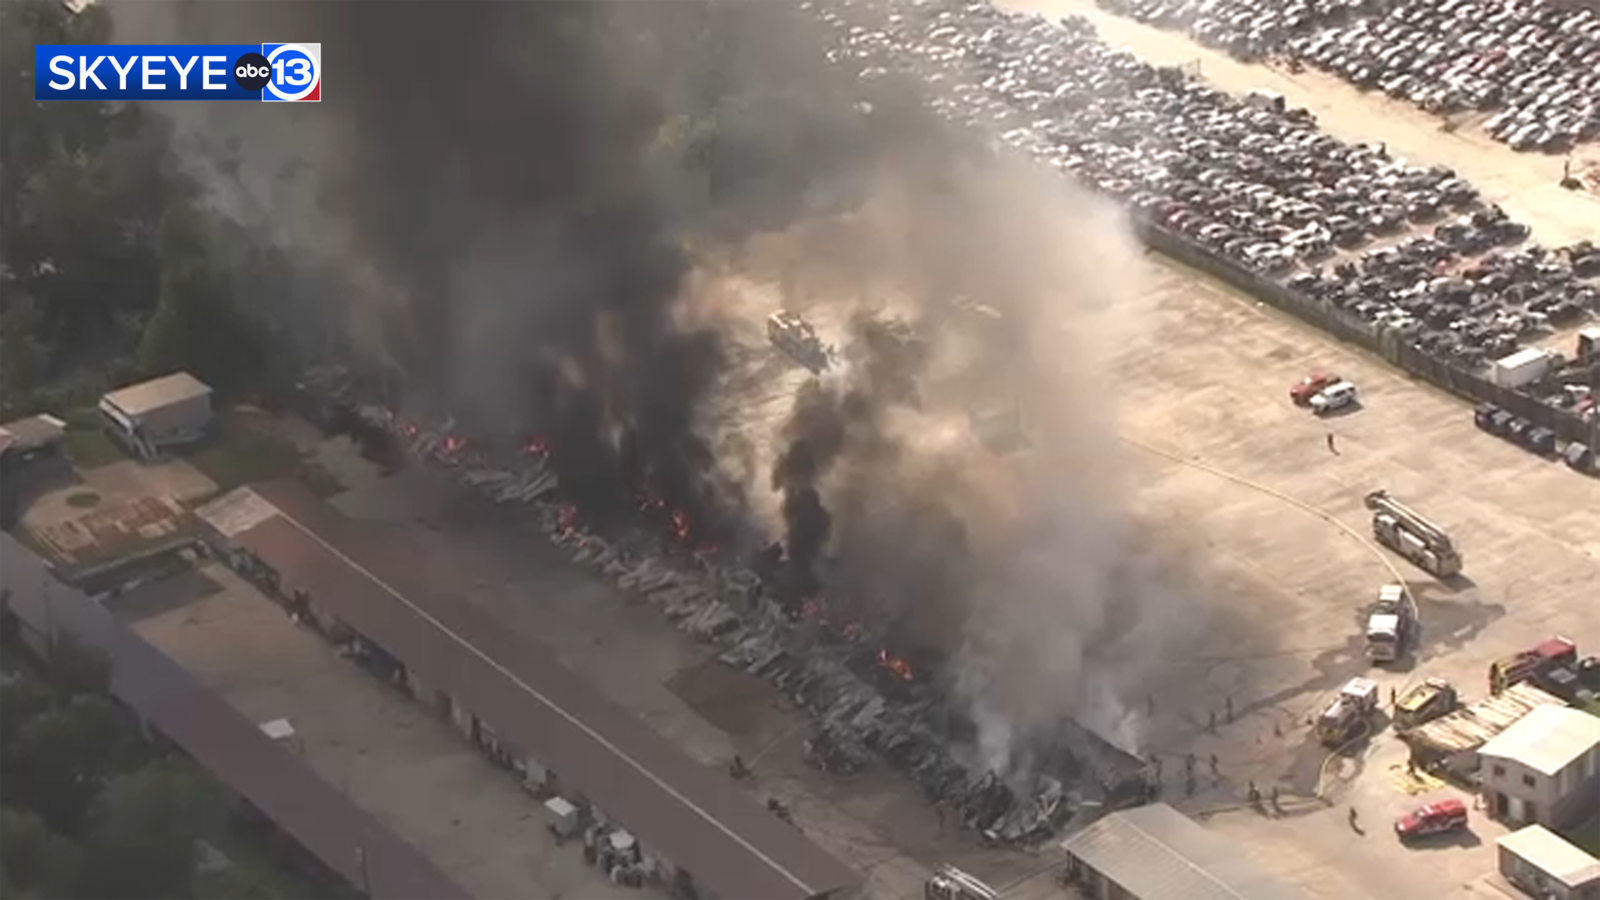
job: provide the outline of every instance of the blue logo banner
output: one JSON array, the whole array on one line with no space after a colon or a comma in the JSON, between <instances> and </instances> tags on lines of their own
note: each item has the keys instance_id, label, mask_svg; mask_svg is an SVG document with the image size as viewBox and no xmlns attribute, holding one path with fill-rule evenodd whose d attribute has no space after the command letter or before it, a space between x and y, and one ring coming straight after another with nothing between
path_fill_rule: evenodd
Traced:
<instances>
[{"instance_id":1,"label":"blue logo banner","mask_svg":"<svg viewBox=\"0 0 1600 900\"><path fill-rule=\"evenodd\" d=\"M174 100L320 101L321 77L320 44L272 44L230 45L35 45L34 74L35 100L161 101Z\"/></svg>"}]
</instances>

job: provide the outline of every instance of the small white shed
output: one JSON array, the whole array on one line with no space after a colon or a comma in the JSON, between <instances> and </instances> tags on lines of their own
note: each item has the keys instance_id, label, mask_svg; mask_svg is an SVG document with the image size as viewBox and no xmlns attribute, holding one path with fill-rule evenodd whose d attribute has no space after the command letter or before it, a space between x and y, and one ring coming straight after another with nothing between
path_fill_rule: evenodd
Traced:
<instances>
[{"instance_id":1,"label":"small white shed","mask_svg":"<svg viewBox=\"0 0 1600 900\"><path fill-rule=\"evenodd\" d=\"M1506 879L1536 897L1549 897L1555 900L1595 900L1600 897L1600 860L1540 825L1530 825L1497 840L1499 870Z\"/></svg>"}]
</instances>

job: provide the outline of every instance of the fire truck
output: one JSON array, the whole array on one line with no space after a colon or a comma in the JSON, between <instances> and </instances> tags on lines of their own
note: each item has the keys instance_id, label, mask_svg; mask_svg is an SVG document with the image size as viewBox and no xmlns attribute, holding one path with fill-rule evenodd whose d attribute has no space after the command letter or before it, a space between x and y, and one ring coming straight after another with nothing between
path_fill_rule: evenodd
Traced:
<instances>
[{"instance_id":1,"label":"fire truck","mask_svg":"<svg viewBox=\"0 0 1600 900\"><path fill-rule=\"evenodd\" d=\"M1534 647L1497 660L1490 665L1488 673L1489 690L1494 694L1498 694L1511 686L1526 680L1540 680L1556 669L1566 668L1570 670L1576 668L1578 661L1576 643L1570 639L1559 635L1547 639Z\"/></svg>"},{"instance_id":2,"label":"fire truck","mask_svg":"<svg viewBox=\"0 0 1600 900\"><path fill-rule=\"evenodd\" d=\"M832 354L830 348L823 344L812 326L795 313L787 311L777 311L767 319L767 333L770 343L815 374L819 374L830 366Z\"/></svg>"},{"instance_id":3,"label":"fire truck","mask_svg":"<svg viewBox=\"0 0 1600 900\"><path fill-rule=\"evenodd\" d=\"M997 900L999 894L995 890L976 878L951 865L944 865L925 883L924 900Z\"/></svg>"},{"instance_id":4,"label":"fire truck","mask_svg":"<svg viewBox=\"0 0 1600 900\"><path fill-rule=\"evenodd\" d=\"M1378 541L1436 577L1448 578L1460 573L1463 560L1448 534L1426 518L1393 498L1386 490L1378 489L1365 495L1365 506L1373 512L1372 531Z\"/></svg>"},{"instance_id":5,"label":"fire truck","mask_svg":"<svg viewBox=\"0 0 1600 900\"><path fill-rule=\"evenodd\" d=\"M1378 707L1379 690L1377 684L1369 679L1358 677L1352 679L1335 695L1317 718L1315 728L1318 739L1326 746L1338 747L1358 736L1364 728L1370 727L1372 717Z\"/></svg>"},{"instance_id":6,"label":"fire truck","mask_svg":"<svg viewBox=\"0 0 1600 900\"><path fill-rule=\"evenodd\" d=\"M922 888L922 900L996 900L1000 895L996 890L952 865L942 865Z\"/></svg>"},{"instance_id":7,"label":"fire truck","mask_svg":"<svg viewBox=\"0 0 1600 900\"><path fill-rule=\"evenodd\" d=\"M1391 662L1397 660L1403 655L1414 621L1411 606L1405 595L1405 587L1400 584L1389 584L1380 588L1378 598L1369 615L1366 628L1366 656L1374 662Z\"/></svg>"}]
</instances>

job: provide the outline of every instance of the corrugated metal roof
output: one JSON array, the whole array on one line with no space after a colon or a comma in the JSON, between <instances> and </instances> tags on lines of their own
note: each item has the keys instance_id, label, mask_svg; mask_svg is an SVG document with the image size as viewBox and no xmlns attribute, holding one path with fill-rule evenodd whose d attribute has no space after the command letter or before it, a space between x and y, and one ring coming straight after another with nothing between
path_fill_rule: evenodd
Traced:
<instances>
[{"instance_id":1,"label":"corrugated metal roof","mask_svg":"<svg viewBox=\"0 0 1600 900\"><path fill-rule=\"evenodd\" d=\"M270 738L171 659L147 643L78 590L56 580L42 560L8 534L0 533L0 585L10 591L7 607L33 630L70 634L81 643L105 653L113 666L112 692L226 785L249 802L331 869L358 887L366 877L372 898L455 900L471 896L411 845L400 839Z\"/></svg>"},{"instance_id":2,"label":"corrugated metal roof","mask_svg":"<svg viewBox=\"0 0 1600 900\"><path fill-rule=\"evenodd\" d=\"M1571 889L1577 889L1600 880L1600 860L1540 825L1531 825L1498 839L1497 844Z\"/></svg>"},{"instance_id":3,"label":"corrugated metal roof","mask_svg":"<svg viewBox=\"0 0 1600 900\"><path fill-rule=\"evenodd\" d=\"M0 450L13 445L27 451L64 440L67 424L60 419L50 415L40 414L9 422L0 427Z\"/></svg>"},{"instance_id":4,"label":"corrugated metal roof","mask_svg":"<svg viewBox=\"0 0 1600 900\"><path fill-rule=\"evenodd\" d=\"M541 646L518 637L474 605L436 588L408 534L391 528L376 529L346 518L292 481L255 485L254 493L277 509L279 514L235 535L232 541L278 572L285 586L308 590L310 598L415 670L424 682L450 692L510 746L534 757L656 851L690 872L697 882L722 898L799 898L855 890L862 877L755 802L724 774L693 761L636 717L608 701Z\"/></svg>"},{"instance_id":5,"label":"corrugated metal roof","mask_svg":"<svg viewBox=\"0 0 1600 900\"><path fill-rule=\"evenodd\" d=\"M248 488L239 488L198 507L194 511L195 516L211 526L223 538L230 539L278 515L277 508Z\"/></svg>"},{"instance_id":6,"label":"corrugated metal roof","mask_svg":"<svg viewBox=\"0 0 1600 900\"><path fill-rule=\"evenodd\" d=\"M1544 706L1531 711L1481 748L1480 755L1514 760L1548 776L1554 776L1574 761L1600 744L1600 717L1568 707Z\"/></svg>"},{"instance_id":7,"label":"corrugated metal roof","mask_svg":"<svg viewBox=\"0 0 1600 900\"><path fill-rule=\"evenodd\" d=\"M1566 706L1564 701L1527 683L1518 683L1502 692L1404 733L1402 738L1418 748L1449 754L1477 750L1536 708L1547 706Z\"/></svg>"},{"instance_id":8,"label":"corrugated metal roof","mask_svg":"<svg viewBox=\"0 0 1600 900\"><path fill-rule=\"evenodd\" d=\"M128 416L136 417L153 410L212 393L212 389L187 372L179 372L108 392L103 399L111 404Z\"/></svg>"},{"instance_id":9,"label":"corrugated metal roof","mask_svg":"<svg viewBox=\"0 0 1600 900\"><path fill-rule=\"evenodd\" d=\"M1233 843L1209 831L1164 802L1112 813L1065 840L1061 846L1068 854L1123 888L1138 900L1294 900L1304 895L1299 891L1258 870Z\"/></svg>"}]
</instances>

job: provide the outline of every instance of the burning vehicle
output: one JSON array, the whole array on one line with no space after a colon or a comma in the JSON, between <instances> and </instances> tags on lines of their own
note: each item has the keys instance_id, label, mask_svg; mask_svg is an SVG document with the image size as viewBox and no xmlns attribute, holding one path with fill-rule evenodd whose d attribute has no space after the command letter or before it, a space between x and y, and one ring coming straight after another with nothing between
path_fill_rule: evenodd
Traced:
<instances>
[{"instance_id":1,"label":"burning vehicle","mask_svg":"<svg viewBox=\"0 0 1600 900\"><path fill-rule=\"evenodd\" d=\"M815 374L820 374L831 366L833 349L823 343L816 333L812 325L793 312L779 310L768 317L766 325L768 339L772 345L789 357Z\"/></svg>"},{"instance_id":2,"label":"burning vehicle","mask_svg":"<svg viewBox=\"0 0 1600 900\"><path fill-rule=\"evenodd\" d=\"M1045 840L1079 810L1115 808L1147 801L1151 794L1145 762L1071 720L1064 720L1048 742L1033 752L1040 763L1009 774L973 768L970 750L961 749L975 729L910 659L885 646L882 626L833 611L821 593L795 604L781 602L770 581L702 538L688 513L647 490L640 492L633 522L603 535L590 528L580 510L563 499L550 441L536 436L515 447L470 440L453 432L451 419L430 425L365 398L344 369L319 369L301 387L371 427L385 430L410 459L453 473L458 482L498 503L529 508L550 540L575 563L598 572L623 589L643 597L683 631L721 648L720 661L764 679L811 715L816 725L804 746L805 760L821 771L843 778L858 773L876 756L913 777L929 802L947 804L986 844L1005 845Z\"/></svg>"}]
</instances>

